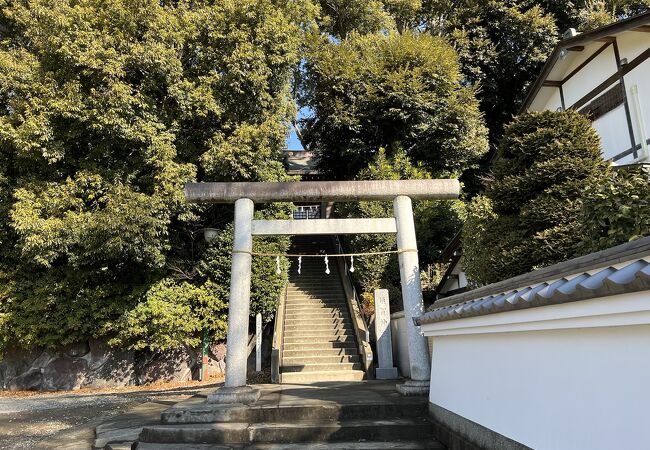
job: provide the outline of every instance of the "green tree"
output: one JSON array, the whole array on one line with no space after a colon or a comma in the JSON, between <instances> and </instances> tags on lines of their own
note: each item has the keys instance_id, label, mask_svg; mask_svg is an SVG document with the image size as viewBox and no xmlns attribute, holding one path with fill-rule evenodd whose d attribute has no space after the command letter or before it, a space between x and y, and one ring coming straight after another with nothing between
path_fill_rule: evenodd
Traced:
<instances>
[{"instance_id":1,"label":"green tree","mask_svg":"<svg viewBox=\"0 0 650 450\"><path fill-rule=\"evenodd\" d=\"M607 166L600 155L600 140L588 119L574 111L560 112L545 112L520 115L507 127L499 147L498 158L492 167L493 179L487 183L485 194L475 198L469 207L467 220L463 232L463 245L465 268L472 281L479 284L491 283L574 257L580 253L581 208L584 192L602 183Z\"/></svg>"},{"instance_id":2,"label":"green tree","mask_svg":"<svg viewBox=\"0 0 650 450\"><path fill-rule=\"evenodd\" d=\"M310 28L315 8L307 2L278 3L270 0L168 2L149 0L28 0L24 1L0 0L0 211L5 219L0 227L0 242L4 257L0 265L0 339L24 346L42 345L55 346L93 336L117 339L123 345L161 349L195 344L201 328L209 325L216 338L223 335L227 300L220 275L199 272L198 266L228 255L224 247L217 255L212 245L202 244L202 229L208 225L227 233L232 207L187 205L181 188L189 180L242 180L261 181L286 179L281 161L288 124L296 112L289 92L292 71L298 62L303 33ZM267 316L278 294L278 282L255 279L253 312L263 310ZM280 207L269 207L259 213L270 217L287 213ZM270 271L275 262L260 261L263 270ZM286 242L275 242L278 249L286 248Z\"/></svg>"},{"instance_id":3,"label":"green tree","mask_svg":"<svg viewBox=\"0 0 650 450\"><path fill-rule=\"evenodd\" d=\"M420 164L433 175L457 173L470 166L487 151L486 130L474 96L474 90L463 86L455 51L441 38L411 32L402 34L354 34L339 43L323 38L317 38L307 55L303 104L314 113L304 121L303 136L307 147L319 154L322 167L331 178L352 179L369 164L380 148L385 148L389 157L402 148L414 164Z\"/></svg>"},{"instance_id":4,"label":"green tree","mask_svg":"<svg viewBox=\"0 0 650 450\"><path fill-rule=\"evenodd\" d=\"M573 26L582 31L588 31L637 14L650 10L650 1L646 0L584 0L579 6L575 17Z\"/></svg>"},{"instance_id":5,"label":"green tree","mask_svg":"<svg viewBox=\"0 0 650 450\"><path fill-rule=\"evenodd\" d=\"M386 10L381 0L320 0L321 15L320 26L321 31L325 32L339 39L345 39L353 32L364 34L377 32L386 29L391 28L394 24L391 17Z\"/></svg>"},{"instance_id":6,"label":"green tree","mask_svg":"<svg viewBox=\"0 0 650 450\"><path fill-rule=\"evenodd\" d=\"M529 86L536 78L543 64L550 54L557 40L558 31L553 16L545 12L541 7L528 5L524 2L506 1L470 1L461 2L462 7L456 7L450 14L445 23L444 31L458 51L465 81L480 87L478 97L493 139L497 138L501 135L503 126L518 112L527 92Z\"/></svg>"}]
</instances>

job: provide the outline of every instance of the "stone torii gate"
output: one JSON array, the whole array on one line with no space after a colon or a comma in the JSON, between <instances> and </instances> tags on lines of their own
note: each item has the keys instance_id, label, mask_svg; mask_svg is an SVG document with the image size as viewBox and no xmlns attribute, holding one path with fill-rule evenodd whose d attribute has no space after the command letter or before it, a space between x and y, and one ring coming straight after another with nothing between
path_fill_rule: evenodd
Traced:
<instances>
[{"instance_id":1,"label":"stone torii gate","mask_svg":"<svg viewBox=\"0 0 650 450\"><path fill-rule=\"evenodd\" d=\"M411 379L397 389L404 394L425 393L429 388L430 368L427 343L411 319L424 313L412 205L412 200L435 199L456 199L461 189L457 180L439 180L326 181L304 182L269 182L190 183L185 186L185 197L189 202L235 203L234 238L228 320L225 386L207 397L209 403L252 403L259 397L259 392L246 384L248 327L251 278L252 235L366 234L381 233L396 233L402 294L406 321L411 375ZM280 220L253 220L254 203L289 202L321 202L326 201L344 202L357 201L393 201L395 217L372 219L318 219L306 221Z\"/></svg>"}]
</instances>

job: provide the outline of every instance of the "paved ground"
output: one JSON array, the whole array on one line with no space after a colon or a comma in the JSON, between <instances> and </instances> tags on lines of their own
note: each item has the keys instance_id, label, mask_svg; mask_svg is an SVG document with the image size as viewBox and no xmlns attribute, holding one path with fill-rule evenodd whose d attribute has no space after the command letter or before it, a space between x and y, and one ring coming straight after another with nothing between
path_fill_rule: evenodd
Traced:
<instances>
[{"instance_id":1,"label":"paved ground","mask_svg":"<svg viewBox=\"0 0 650 450\"><path fill-rule=\"evenodd\" d=\"M206 395L222 383L160 390L121 392L41 394L27 397L0 397L0 450L23 450L27 449L88 450L94 444L101 449L107 442L123 442L123 448L130 448L130 443L137 438L143 426L159 424L161 413L174 405L191 411L195 408L202 409ZM308 385L279 385L261 384L257 386L263 393L256 407L275 408L308 405L399 404L415 404L427 400L399 396L396 391L394 382L376 382L338 382L319 383Z\"/></svg>"},{"instance_id":2,"label":"paved ground","mask_svg":"<svg viewBox=\"0 0 650 450\"><path fill-rule=\"evenodd\" d=\"M53 449L89 449L94 437L94 426L147 404L150 415L159 417L160 412L177 402L188 398L203 389L208 388L214 389L216 384L175 388L164 390L141 390L122 392L43 394L26 397L0 397L0 450Z\"/></svg>"}]
</instances>

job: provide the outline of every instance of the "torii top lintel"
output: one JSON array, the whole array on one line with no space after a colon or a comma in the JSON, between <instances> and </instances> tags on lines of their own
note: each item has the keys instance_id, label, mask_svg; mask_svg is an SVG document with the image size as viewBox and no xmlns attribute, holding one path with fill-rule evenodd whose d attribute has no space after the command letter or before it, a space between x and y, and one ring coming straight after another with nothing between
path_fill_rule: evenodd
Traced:
<instances>
[{"instance_id":1,"label":"torii top lintel","mask_svg":"<svg viewBox=\"0 0 650 450\"><path fill-rule=\"evenodd\" d=\"M414 200L433 199L457 199L461 190L458 180L452 179L434 179L432 180L384 180L362 181L311 181L289 182L222 182L190 183L186 184L184 191L186 199L191 202L202 203L232 203L242 198L246 198L258 203L283 202L364 201L387 201L399 196L407 196Z\"/></svg>"}]
</instances>

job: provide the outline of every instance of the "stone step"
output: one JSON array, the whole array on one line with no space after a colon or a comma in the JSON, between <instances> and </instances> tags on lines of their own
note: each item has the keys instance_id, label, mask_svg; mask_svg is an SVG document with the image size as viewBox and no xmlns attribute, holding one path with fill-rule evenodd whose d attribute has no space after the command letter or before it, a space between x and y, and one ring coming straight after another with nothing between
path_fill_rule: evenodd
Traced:
<instances>
[{"instance_id":1,"label":"stone step","mask_svg":"<svg viewBox=\"0 0 650 450\"><path fill-rule=\"evenodd\" d=\"M345 291L340 287L332 287L320 284L319 285L309 286L303 286L287 287L287 294L309 294L322 295L333 294L342 295Z\"/></svg>"},{"instance_id":2,"label":"stone step","mask_svg":"<svg viewBox=\"0 0 650 450\"><path fill-rule=\"evenodd\" d=\"M296 336L284 336L283 341L283 345L290 344L302 344L306 342L310 342L319 344L334 343L354 343L356 346L356 341L354 336L350 335L328 336L318 336L298 335Z\"/></svg>"},{"instance_id":3,"label":"stone step","mask_svg":"<svg viewBox=\"0 0 650 450\"><path fill-rule=\"evenodd\" d=\"M140 435L139 441L150 443L196 443L200 444L211 443L217 444L274 443L290 442L294 443L350 441L358 440L373 441L415 440L432 439L432 424L424 418L409 418L407 419L394 419L374 420L360 419L337 422L305 422L279 423L227 423L158 425L145 427ZM358 371L346 371L345 374L353 374ZM298 373L290 375L303 376L307 375ZM327 372L334 377L337 372Z\"/></svg>"},{"instance_id":4,"label":"stone step","mask_svg":"<svg viewBox=\"0 0 650 450\"><path fill-rule=\"evenodd\" d=\"M289 293L286 298L287 301L303 300L314 301L335 301L339 302L343 301L346 297L341 293Z\"/></svg>"},{"instance_id":5,"label":"stone step","mask_svg":"<svg viewBox=\"0 0 650 450\"><path fill-rule=\"evenodd\" d=\"M297 366L311 364L341 363L355 363L360 362L360 357L357 353L356 355L315 355L296 357L285 357L283 354L281 364L283 366Z\"/></svg>"},{"instance_id":6,"label":"stone step","mask_svg":"<svg viewBox=\"0 0 650 450\"><path fill-rule=\"evenodd\" d=\"M270 408L266 405L253 405L249 407L244 405L234 405L206 404L201 397L197 397L177 404L161 413L162 424L217 423L226 422L259 423L291 422L298 421L324 422L341 421L356 419L384 419L420 417L426 417L428 403L426 397L414 397L404 398L398 397L398 401L356 402L341 404L328 402L312 403L298 403Z\"/></svg>"},{"instance_id":7,"label":"stone step","mask_svg":"<svg viewBox=\"0 0 650 450\"><path fill-rule=\"evenodd\" d=\"M311 297L307 295L302 295L304 296L287 297L286 306L298 305L313 306L315 305L330 306L344 306L348 304L345 300L345 297Z\"/></svg>"},{"instance_id":8,"label":"stone step","mask_svg":"<svg viewBox=\"0 0 650 450\"><path fill-rule=\"evenodd\" d=\"M360 381L364 380L365 372L361 370L344 370L345 371L301 372L288 372L280 375L282 383L303 384L308 384L321 382L342 381Z\"/></svg>"},{"instance_id":9,"label":"stone step","mask_svg":"<svg viewBox=\"0 0 650 450\"><path fill-rule=\"evenodd\" d=\"M292 322L285 322L284 332L286 333L292 331L308 331L313 330L313 331L336 330L343 330L352 329L352 326L350 322L326 323L320 323L316 321L309 322L298 323Z\"/></svg>"},{"instance_id":10,"label":"stone step","mask_svg":"<svg viewBox=\"0 0 650 450\"><path fill-rule=\"evenodd\" d=\"M286 345L282 352L282 357L303 357L310 356L315 354L325 356L348 355L358 355L359 353L357 348L352 346L343 348L311 348L295 350L288 349Z\"/></svg>"},{"instance_id":11,"label":"stone step","mask_svg":"<svg viewBox=\"0 0 650 450\"><path fill-rule=\"evenodd\" d=\"M297 313L292 313L289 316L285 311L285 324L318 322L323 324L328 323L333 324L343 322L351 322L350 314L344 314L340 313L335 315L331 313L312 312L303 314Z\"/></svg>"},{"instance_id":12,"label":"stone step","mask_svg":"<svg viewBox=\"0 0 650 450\"><path fill-rule=\"evenodd\" d=\"M303 295L343 295L345 291L341 288L324 286L309 286L291 287L287 289L287 295L296 295L298 294Z\"/></svg>"},{"instance_id":13,"label":"stone step","mask_svg":"<svg viewBox=\"0 0 650 450\"><path fill-rule=\"evenodd\" d=\"M350 320L350 314L345 311L337 310L330 308L312 308L310 309L298 310L290 309L285 311L285 319L287 322L299 320L341 320ZM332 311L328 311L328 309L332 309Z\"/></svg>"},{"instance_id":14,"label":"stone step","mask_svg":"<svg viewBox=\"0 0 650 450\"><path fill-rule=\"evenodd\" d=\"M316 325L330 325L351 324L352 320L348 317L342 316L337 317L325 316L321 316L301 314L297 314L290 317L285 315L285 319L284 323L287 325L307 325L311 324Z\"/></svg>"},{"instance_id":15,"label":"stone step","mask_svg":"<svg viewBox=\"0 0 650 450\"><path fill-rule=\"evenodd\" d=\"M133 447L133 441L126 441L122 442L113 442L106 444L103 448L103 450L131 450Z\"/></svg>"},{"instance_id":16,"label":"stone step","mask_svg":"<svg viewBox=\"0 0 650 450\"><path fill-rule=\"evenodd\" d=\"M324 323L328 321L332 323L344 321L351 321L351 315L345 311L338 311L332 312L328 311L329 308L324 308L312 307L312 310L304 310L296 312L295 310L285 310L285 319L284 321L285 325L294 322L307 322L316 321Z\"/></svg>"},{"instance_id":17,"label":"stone step","mask_svg":"<svg viewBox=\"0 0 650 450\"><path fill-rule=\"evenodd\" d=\"M303 341L312 340L317 340L313 338L324 338L320 341L326 341L335 338L345 336L354 336L354 331L351 329L344 329L340 330L330 329L325 330L286 330L284 333L284 338L292 339L295 338L302 338Z\"/></svg>"},{"instance_id":18,"label":"stone step","mask_svg":"<svg viewBox=\"0 0 650 450\"><path fill-rule=\"evenodd\" d=\"M343 309L331 308L306 308L302 310L293 308L288 310L285 307L284 314L285 320L308 319L330 319L334 320L339 319L349 319L351 314ZM325 309L331 309L331 311L322 311Z\"/></svg>"},{"instance_id":19,"label":"stone step","mask_svg":"<svg viewBox=\"0 0 650 450\"><path fill-rule=\"evenodd\" d=\"M355 334L354 329L350 326L337 326L315 327L304 325L306 326L295 326L285 325L284 336L292 338L298 336L307 337L305 336L318 337L316 336L325 337L334 337L342 335L349 335L351 336Z\"/></svg>"},{"instance_id":20,"label":"stone step","mask_svg":"<svg viewBox=\"0 0 650 450\"><path fill-rule=\"evenodd\" d=\"M285 365L281 366L281 373L309 372L344 371L359 370L363 370L361 363L323 363L300 365Z\"/></svg>"},{"instance_id":21,"label":"stone step","mask_svg":"<svg viewBox=\"0 0 650 450\"><path fill-rule=\"evenodd\" d=\"M285 302L285 309L298 309L319 308L324 309L329 308L347 312L347 302L345 297L333 298L324 298L320 297L316 298L302 297L296 297L289 299L288 297Z\"/></svg>"},{"instance_id":22,"label":"stone step","mask_svg":"<svg viewBox=\"0 0 650 450\"><path fill-rule=\"evenodd\" d=\"M307 293L290 293L286 296L287 301L294 301L297 299L306 299L312 301L320 300L327 301L343 301L346 297L341 293L319 293L315 294Z\"/></svg>"},{"instance_id":23,"label":"stone step","mask_svg":"<svg viewBox=\"0 0 650 450\"><path fill-rule=\"evenodd\" d=\"M283 347L283 351L308 350L312 351L323 350L335 349L350 348L356 348L356 344L353 340L349 342L336 342L316 343L312 342L290 343L285 343Z\"/></svg>"},{"instance_id":24,"label":"stone step","mask_svg":"<svg viewBox=\"0 0 650 450\"><path fill-rule=\"evenodd\" d=\"M306 301L304 300L300 302L287 303L285 307L285 313L290 314L312 313L317 314L337 313L340 314L348 314L347 303L342 301L336 302L329 302L327 303Z\"/></svg>"},{"instance_id":25,"label":"stone step","mask_svg":"<svg viewBox=\"0 0 650 450\"><path fill-rule=\"evenodd\" d=\"M297 284L293 284L289 283L287 287L289 292L296 292L327 291L343 292L343 288L338 284L332 283L327 281L325 282L301 283Z\"/></svg>"},{"instance_id":26,"label":"stone step","mask_svg":"<svg viewBox=\"0 0 650 450\"><path fill-rule=\"evenodd\" d=\"M312 331L318 331L318 332L330 330L335 331L342 331L349 330L353 332L354 328L350 322L328 323L304 322L299 323L286 321L284 327L284 333L286 334L295 331L302 333L310 333Z\"/></svg>"},{"instance_id":27,"label":"stone step","mask_svg":"<svg viewBox=\"0 0 650 450\"><path fill-rule=\"evenodd\" d=\"M340 283L327 280L322 281L316 281L308 283L304 283L296 284L289 283L287 286L287 292L304 291L302 290L311 291L317 291L321 292L332 291L343 291L343 287Z\"/></svg>"},{"instance_id":28,"label":"stone step","mask_svg":"<svg viewBox=\"0 0 650 450\"><path fill-rule=\"evenodd\" d=\"M257 450L364 450L399 450L406 449L419 450L423 449L442 450L446 448L436 441L425 440L419 441L408 441L403 441L370 442L364 441L349 441L325 443L310 443L288 444L281 443L269 444L264 444L258 443L253 447ZM137 443L134 449L139 450L231 450L238 447L233 447L229 445L207 444L183 444ZM252 448L247 446L239 448Z\"/></svg>"}]
</instances>

